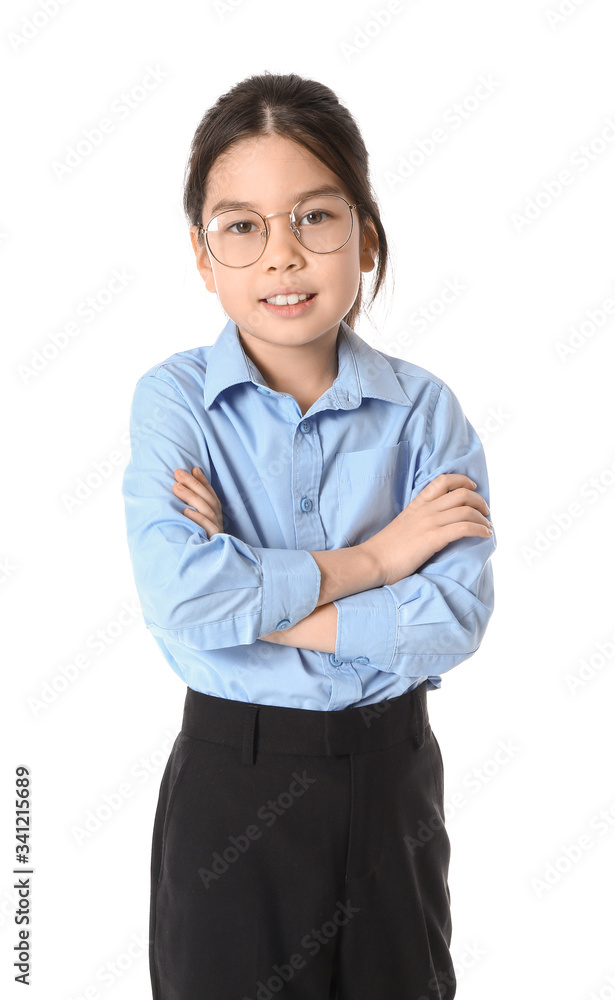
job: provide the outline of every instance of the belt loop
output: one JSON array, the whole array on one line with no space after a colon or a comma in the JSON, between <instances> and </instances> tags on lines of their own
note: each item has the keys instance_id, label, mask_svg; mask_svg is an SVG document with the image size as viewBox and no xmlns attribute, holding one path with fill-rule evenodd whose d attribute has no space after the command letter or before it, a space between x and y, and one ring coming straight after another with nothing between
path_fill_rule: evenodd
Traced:
<instances>
[{"instance_id":1,"label":"belt loop","mask_svg":"<svg viewBox=\"0 0 615 1000\"><path fill-rule=\"evenodd\" d=\"M243 720L242 751L241 762L247 764L254 764L255 757L256 743L255 736L257 715L259 706L254 704L245 703L245 707Z\"/></svg>"},{"instance_id":2,"label":"belt loop","mask_svg":"<svg viewBox=\"0 0 615 1000\"><path fill-rule=\"evenodd\" d=\"M426 707L424 703L426 695L426 682L423 682L419 687L415 689L415 735L414 740L416 749L420 749L425 745L426 729Z\"/></svg>"}]
</instances>

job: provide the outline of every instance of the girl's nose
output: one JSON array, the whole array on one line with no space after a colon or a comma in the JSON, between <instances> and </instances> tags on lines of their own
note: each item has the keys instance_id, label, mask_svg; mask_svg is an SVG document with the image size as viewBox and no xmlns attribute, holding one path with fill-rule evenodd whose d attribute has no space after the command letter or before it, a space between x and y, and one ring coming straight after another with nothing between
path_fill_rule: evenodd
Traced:
<instances>
[{"instance_id":1,"label":"girl's nose","mask_svg":"<svg viewBox=\"0 0 615 1000\"><path fill-rule=\"evenodd\" d=\"M290 227L288 215L279 215L267 220L269 231L267 242L261 261L279 266L291 260L301 259L306 252L294 234Z\"/></svg>"}]
</instances>

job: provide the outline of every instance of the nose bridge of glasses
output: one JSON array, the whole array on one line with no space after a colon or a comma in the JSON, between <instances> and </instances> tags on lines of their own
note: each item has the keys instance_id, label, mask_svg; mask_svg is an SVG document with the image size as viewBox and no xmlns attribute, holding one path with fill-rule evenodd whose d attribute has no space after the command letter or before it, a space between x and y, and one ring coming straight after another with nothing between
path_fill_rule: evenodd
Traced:
<instances>
[{"instance_id":1,"label":"nose bridge of glasses","mask_svg":"<svg viewBox=\"0 0 615 1000\"><path fill-rule=\"evenodd\" d=\"M281 216L286 216L290 218L292 214L292 209L291 211L283 212L282 211L278 212L270 213L265 215L261 217L266 220L273 217L283 215Z\"/></svg>"},{"instance_id":2,"label":"nose bridge of glasses","mask_svg":"<svg viewBox=\"0 0 615 1000\"><path fill-rule=\"evenodd\" d=\"M261 217L265 220L265 228L271 235L272 229L271 224L267 224L267 220L277 216L285 216L288 220L288 228L295 233L296 227L296 222L293 222L293 215L294 209L286 212L276 212L270 213ZM284 232L284 229L280 230Z\"/></svg>"},{"instance_id":3,"label":"nose bridge of glasses","mask_svg":"<svg viewBox=\"0 0 615 1000\"><path fill-rule=\"evenodd\" d=\"M292 218L294 210L284 212L283 211L270 213L260 217L265 220L265 228L266 233L265 242L268 242L269 238L274 233L270 223L266 221L277 216L285 216L288 221L287 226L280 224L280 235L285 233L287 228L297 239L299 236L298 227Z\"/></svg>"}]
</instances>

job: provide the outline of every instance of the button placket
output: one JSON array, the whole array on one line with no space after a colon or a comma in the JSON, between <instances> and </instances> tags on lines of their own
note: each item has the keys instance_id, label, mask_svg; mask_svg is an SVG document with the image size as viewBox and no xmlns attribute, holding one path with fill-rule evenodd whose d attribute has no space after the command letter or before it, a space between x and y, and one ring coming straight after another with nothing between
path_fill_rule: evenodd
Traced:
<instances>
[{"instance_id":1,"label":"button placket","mask_svg":"<svg viewBox=\"0 0 615 1000\"><path fill-rule=\"evenodd\" d=\"M319 436L316 432L312 421L302 420L296 426L293 443L292 496L296 542L298 549L319 551L327 547L324 530L318 507L318 501L322 472L323 457Z\"/></svg>"}]
</instances>

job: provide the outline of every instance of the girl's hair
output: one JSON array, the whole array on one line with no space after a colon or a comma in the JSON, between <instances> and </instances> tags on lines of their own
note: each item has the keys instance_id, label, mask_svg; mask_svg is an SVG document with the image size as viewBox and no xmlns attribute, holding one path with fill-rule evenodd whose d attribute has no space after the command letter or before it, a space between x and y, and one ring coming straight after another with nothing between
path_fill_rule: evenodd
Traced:
<instances>
[{"instance_id":1,"label":"girl's hair","mask_svg":"<svg viewBox=\"0 0 615 1000\"><path fill-rule=\"evenodd\" d=\"M219 98L203 117L194 134L185 173L183 207L190 224L201 225L208 175L217 158L234 144L248 137L276 134L296 142L311 152L343 181L357 207L358 220L362 231L367 220L371 219L379 239L376 275L369 306L373 303L385 277L388 258L387 240L369 178L369 157L356 121L330 88L321 83L295 74L275 75L268 72L262 75L253 75L240 82ZM363 272L361 272L357 297L344 319L351 328L362 310ZM199 245L204 245L204 233L198 230Z\"/></svg>"}]
</instances>

